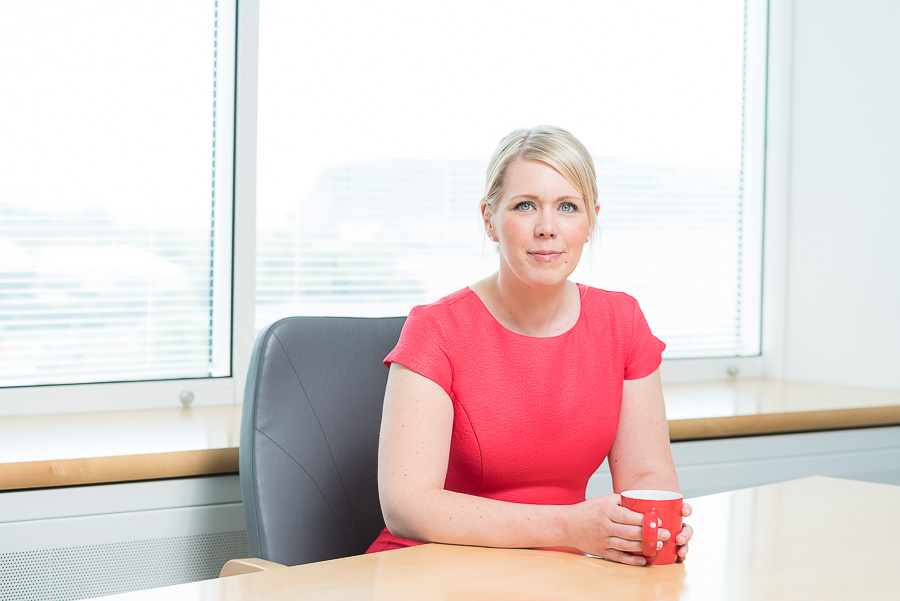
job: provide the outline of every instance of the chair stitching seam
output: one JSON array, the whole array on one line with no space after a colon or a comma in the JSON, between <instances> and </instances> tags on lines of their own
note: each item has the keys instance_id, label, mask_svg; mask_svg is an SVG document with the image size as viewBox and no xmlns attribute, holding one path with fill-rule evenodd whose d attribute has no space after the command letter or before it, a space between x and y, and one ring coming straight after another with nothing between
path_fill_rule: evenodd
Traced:
<instances>
[{"instance_id":1,"label":"chair stitching seam","mask_svg":"<svg viewBox=\"0 0 900 601\"><path fill-rule=\"evenodd\" d=\"M286 359L291 367L300 388L315 418L323 438L337 476L344 494L345 500L356 525L357 533L360 544L363 545L362 536L360 529L359 522L348 494L341 474L339 470L324 429L294 364L277 334L273 332L273 337L277 340L283 351ZM347 542L348 546L352 548L346 533L342 522L338 519L339 524Z\"/></svg>"},{"instance_id":2,"label":"chair stitching seam","mask_svg":"<svg viewBox=\"0 0 900 601\"><path fill-rule=\"evenodd\" d=\"M348 548L352 548L339 518L319 485L310 473L285 449L267 434L258 429L254 428L258 434L266 438L280 450L304 472L308 477L320 494L339 526L347 544Z\"/></svg>"}]
</instances>

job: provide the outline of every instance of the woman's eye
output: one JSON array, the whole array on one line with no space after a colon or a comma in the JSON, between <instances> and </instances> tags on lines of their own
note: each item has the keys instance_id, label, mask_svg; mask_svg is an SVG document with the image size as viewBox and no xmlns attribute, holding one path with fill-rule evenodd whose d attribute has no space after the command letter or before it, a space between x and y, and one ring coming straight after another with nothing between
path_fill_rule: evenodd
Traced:
<instances>
[{"instance_id":1,"label":"woman's eye","mask_svg":"<svg viewBox=\"0 0 900 601\"><path fill-rule=\"evenodd\" d=\"M514 208L517 210L521 210L525 211L532 210L534 207L533 203L529 201L524 201L517 204Z\"/></svg>"},{"instance_id":2,"label":"woman's eye","mask_svg":"<svg viewBox=\"0 0 900 601\"><path fill-rule=\"evenodd\" d=\"M560 207L563 212L578 212L578 207L574 203L568 202L564 202Z\"/></svg>"}]
</instances>

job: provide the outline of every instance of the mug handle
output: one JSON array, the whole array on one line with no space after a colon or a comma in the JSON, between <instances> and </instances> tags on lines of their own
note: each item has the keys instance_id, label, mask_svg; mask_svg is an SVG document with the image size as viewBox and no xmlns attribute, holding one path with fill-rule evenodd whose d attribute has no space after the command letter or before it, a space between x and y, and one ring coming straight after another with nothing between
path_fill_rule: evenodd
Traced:
<instances>
[{"instance_id":1,"label":"mug handle","mask_svg":"<svg viewBox=\"0 0 900 601\"><path fill-rule=\"evenodd\" d=\"M642 555L648 558L654 557L657 552L659 517L657 508L650 507L643 513L642 532Z\"/></svg>"}]
</instances>

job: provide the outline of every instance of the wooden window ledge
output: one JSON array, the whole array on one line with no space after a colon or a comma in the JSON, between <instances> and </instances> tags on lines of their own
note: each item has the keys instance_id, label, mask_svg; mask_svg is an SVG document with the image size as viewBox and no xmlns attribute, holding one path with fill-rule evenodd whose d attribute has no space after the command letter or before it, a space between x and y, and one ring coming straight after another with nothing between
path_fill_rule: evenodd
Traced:
<instances>
[{"instance_id":1,"label":"wooden window ledge","mask_svg":"<svg viewBox=\"0 0 900 601\"><path fill-rule=\"evenodd\" d=\"M224 405L188 408L0 418L0 490L12 490L237 473L241 406ZM671 384L664 386L671 440L679 441L880 426L900 425L900 391L881 390L766 380L739 380L713 383Z\"/></svg>"}]
</instances>

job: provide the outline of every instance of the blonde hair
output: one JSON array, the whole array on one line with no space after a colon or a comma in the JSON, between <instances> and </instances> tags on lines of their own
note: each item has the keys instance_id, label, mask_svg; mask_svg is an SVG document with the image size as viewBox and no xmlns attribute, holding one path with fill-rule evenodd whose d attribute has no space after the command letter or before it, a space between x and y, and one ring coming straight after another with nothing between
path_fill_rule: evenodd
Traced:
<instances>
[{"instance_id":1,"label":"blonde hair","mask_svg":"<svg viewBox=\"0 0 900 601\"><path fill-rule=\"evenodd\" d=\"M554 126L542 125L528 129L515 130L503 138L498 145L488 165L486 181L485 194L481 201L491 213L502 195L506 174L511 164L517 159L537 160L555 168L584 198L591 233L596 229L596 206L598 195L594 163L586 147L568 131Z\"/></svg>"}]
</instances>

